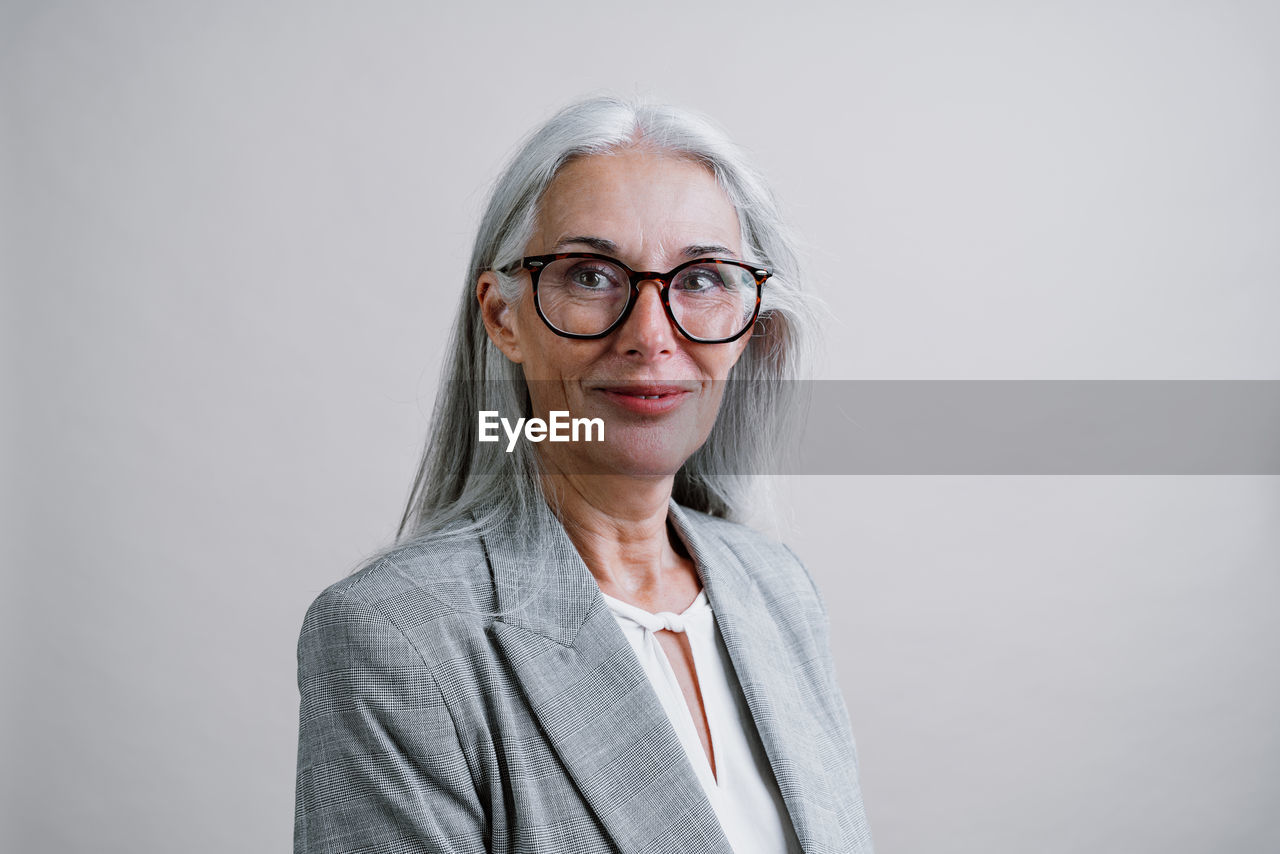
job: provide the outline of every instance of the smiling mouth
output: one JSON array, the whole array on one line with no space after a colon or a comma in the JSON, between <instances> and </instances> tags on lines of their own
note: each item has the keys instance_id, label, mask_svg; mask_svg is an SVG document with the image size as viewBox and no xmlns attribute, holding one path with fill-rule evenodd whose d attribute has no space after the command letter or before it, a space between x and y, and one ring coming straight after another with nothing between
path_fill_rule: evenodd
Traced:
<instances>
[{"instance_id":1,"label":"smiling mouth","mask_svg":"<svg viewBox=\"0 0 1280 854\"><path fill-rule=\"evenodd\" d=\"M692 394L692 390L678 386L635 385L631 386L603 387L598 390L607 398L626 409L643 414L659 414L675 407Z\"/></svg>"},{"instance_id":2,"label":"smiling mouth","mask_svg":"<svg viewBox=\"0 0 1280 854\"><path fill-rule=\"evenodd\" d=\"M646 399L656 399L689 393L691 389L675 385L638 384L626 386L607 386L599 389L607 393Z\"/></svg>"}]
</instances>

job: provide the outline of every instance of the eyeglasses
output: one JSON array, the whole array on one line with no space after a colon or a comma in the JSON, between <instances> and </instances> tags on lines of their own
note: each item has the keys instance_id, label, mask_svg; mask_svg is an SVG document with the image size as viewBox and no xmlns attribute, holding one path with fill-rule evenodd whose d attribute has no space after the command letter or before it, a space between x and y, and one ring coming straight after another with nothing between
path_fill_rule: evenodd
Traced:
<instances>
[{"instance_id":1,"label":"eyeglasses","mask_svg":"<svg viewBox=\"0 0 1280 854\"><path fill-rule=\"evenodd\" d=\"M678 331L689 340L700 343L726 343L736 340L749 330L759 314L763 283L772 274L765 268L738 261L722 259L696 259L683 263L666 273L634 271L613 257L593 253L573 252L527 257L503 271L529 270L537 313L555 334L574 339L598 339L609 335L626 320L638 300L640 282L654 281L661 282L660 298L666 313Z\"/></svg>"}]
</instances>

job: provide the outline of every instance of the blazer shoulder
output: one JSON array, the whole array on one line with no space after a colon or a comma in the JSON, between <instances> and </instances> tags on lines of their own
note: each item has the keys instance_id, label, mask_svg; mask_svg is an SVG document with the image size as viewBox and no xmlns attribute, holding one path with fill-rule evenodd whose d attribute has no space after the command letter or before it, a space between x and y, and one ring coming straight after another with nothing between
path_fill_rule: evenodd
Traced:
<instances>
[{"instance_id":1,"label":"blazer shoulder","mask_svg":"<svg viewBox=\"0 0 1280 854\"><path fill-rule=\"evenodd\" d=\"M395 547L377 555L354 573L331 584L319 593L311 603L304 618L304 632L308 624L342 615L349 618L354 611L378 615L391 623L406 637L420 638L426 634L483 632L494 606L493 583L483 545L478 538L436 537Z\"/></svg>"},{"instance_id":2,"label":"blazer shoulder","mask_svg":"<svg viewBox=\"0 0 1280 854\"><path fill-rule=\"evenodd\" d=\"M815 582L807 568L791 548L777 539L747 525L681 506L681 511L700 537L713 538L735 555L745 571L760 584L773 591L786 591L816 598L819 609L823 607Z\"/></svg>"},{"instance_id":3,"label":"blazer shoulder","mask_svg":"<svg viewBox=\"0 0 1280 854\"><path fill-rule=\"evenodd\" d=\"M734 542L748 544L758 548L780 545L777 541L765 534L745 524L679 505L679 511L698 535L704 537L713 537L725 543Z\"/></svg>"}]
</instances>

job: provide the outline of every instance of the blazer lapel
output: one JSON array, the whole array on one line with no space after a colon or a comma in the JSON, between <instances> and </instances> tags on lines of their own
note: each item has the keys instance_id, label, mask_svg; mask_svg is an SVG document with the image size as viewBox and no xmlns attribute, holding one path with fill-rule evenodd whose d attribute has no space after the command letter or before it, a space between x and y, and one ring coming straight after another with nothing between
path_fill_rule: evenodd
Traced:
<instances>
[{"instance_id":1,"label":"blazer lapel","mask_svg":"<svg viewBox=\"0 0 1280 854\"><path fill-rule=\"evenodd\" d=\"M557 519L547 510L542 522L552 536L552 550L542 558L519 552L517 536L486 536L485 543L494 578L497 602L504 614L490 630L521 685L534 714L581 793L622 852L663 852L731 854L729 844L690 764L679 739L630 646L603 599L599 588Z\"/></svg>"},{"instance_id":2,"label":"blazer lapel","mask_svg":"<svg viewBox=\"0 0 1280 854\"><path fill-rule=\"evenodd\" d=\"M797 660L787 653L789 646L771 616L763 595L738 558L715 534L707 531L697 518L671 501L669 516L697 565L718 626L788 810L796 834L806 854L836 854L838 842L830 836L830 828L839 824L831 813L836 803L822 783L825 778L820 749L813 736L819 730L811 709L802 698L806 695L794 674Z\"/></svg>"}]
</instances>

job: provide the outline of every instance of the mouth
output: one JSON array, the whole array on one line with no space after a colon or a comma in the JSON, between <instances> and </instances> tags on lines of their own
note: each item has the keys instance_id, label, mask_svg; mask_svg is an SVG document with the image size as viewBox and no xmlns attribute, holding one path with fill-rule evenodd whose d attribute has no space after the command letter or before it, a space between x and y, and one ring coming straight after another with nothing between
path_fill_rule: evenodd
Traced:
<instances>
[{"instance_id":1,"label":"mouth","mask_svg":"<svg viewBox=\"0 0 1280 854\"><path fill-rule=\"evenodd\" d=\"M626 410L641 414L660 414L675 409L694 393L693 389L681 385L641 383L602 387L597 390L610 402Z\"/></svg>"}]
</instances>

